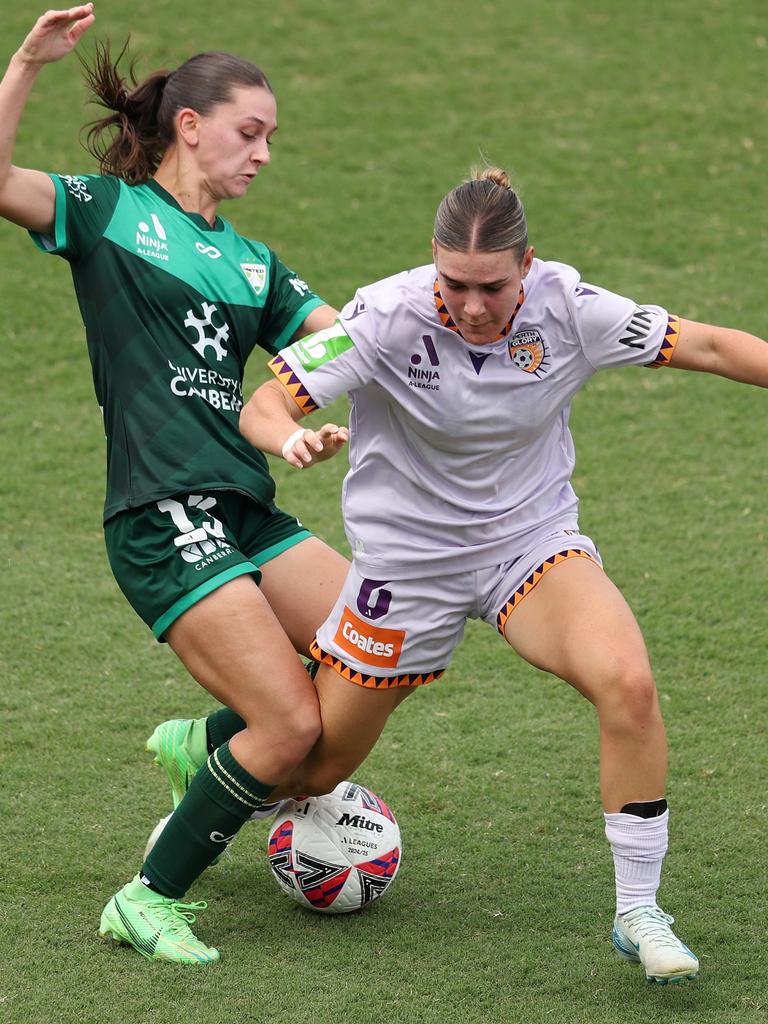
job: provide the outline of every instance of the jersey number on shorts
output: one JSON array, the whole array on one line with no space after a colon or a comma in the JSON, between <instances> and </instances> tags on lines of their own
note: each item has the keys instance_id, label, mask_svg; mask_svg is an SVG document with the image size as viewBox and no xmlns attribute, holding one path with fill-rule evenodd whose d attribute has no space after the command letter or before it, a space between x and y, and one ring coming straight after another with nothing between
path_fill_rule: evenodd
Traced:
<instances>
[{"instance_id":1,"label":"jersey number on shorts","mask_svg":"<svg viewBox=\"0 0 768 1024\"><path fill-rule=\"evenodd\" d=\"M392 592L381 588L390 581L380 581L364 579L360 588L357 599L357 609L366 618L372 620L378 619L385 615L389 609L392 597ZM373 603L371 598L378 592Z\"/></svg>"}]
</instances>

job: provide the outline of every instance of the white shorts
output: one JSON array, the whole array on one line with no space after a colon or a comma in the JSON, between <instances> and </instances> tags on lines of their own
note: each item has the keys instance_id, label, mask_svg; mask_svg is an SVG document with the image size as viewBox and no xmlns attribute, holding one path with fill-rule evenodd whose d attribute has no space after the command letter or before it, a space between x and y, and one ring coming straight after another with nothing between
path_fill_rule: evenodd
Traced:
<instances>
[{"instance_id":1,"label":"white shorts","mask_svg":"<svg viewBox=\"0 0 768 1024\"><path fill-rule=\"evenodd\" d=\"M437 577L396 580L373 580L362 576L353 562L341 593L329 617L319 629L310 649L314 659L333 667L346 678L362 686L377 688L423 685L443 675L463 634L467 618L481 618L503 633L509 615L551 567L571 557L585 557L602 566L601 558L592 539L571 530L562 530L549 535L526 552L501 565Z\"/></svg>"}]
</instances>

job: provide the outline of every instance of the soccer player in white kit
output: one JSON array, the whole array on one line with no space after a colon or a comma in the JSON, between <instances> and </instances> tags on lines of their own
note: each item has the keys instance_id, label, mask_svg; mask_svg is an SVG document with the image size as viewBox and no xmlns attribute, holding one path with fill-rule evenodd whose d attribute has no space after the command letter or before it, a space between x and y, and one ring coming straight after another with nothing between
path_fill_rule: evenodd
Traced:
<instances>
[{"instance_id":1,"label":"soccer player in white kit","mask_svg":"<svg viewBox=\"0 0 768 1024\"><path fill-rule=\"evenodd\" d=\"M243 410L240 427L252 443L300 468L332 455L350 438L350 469L343 488L344 519L354 559L341 595L313 642L324 737L294 777L273 796L328 791L362 762L401 697L442 674L470 616L488 621L529 662L566 680L595 705L600 723L600 778L606 833L614 857L617 905L612 939L619 955L644 966L647 978L665 983L696 977L699 960L671 931L673 920L655 901L667 845L666 740L654 681L640 629L622 595L604 573L595 543L579 532L577 499L570 482L575 457L568 422L571 399L599 368L636 364L696 369L768 387L768 345L745 332L698 324L583 282L571 266L538 260L528 244L524 210L504 171L490 168L448 193L437 211L433 243L434 262L360 289L333 327L292 343L270 363L277 379L262 386ZM299 417L331 402L346 391L351 398L350 431L328 423L318 432L295 428Z\"/></svg>"}]
</instances>

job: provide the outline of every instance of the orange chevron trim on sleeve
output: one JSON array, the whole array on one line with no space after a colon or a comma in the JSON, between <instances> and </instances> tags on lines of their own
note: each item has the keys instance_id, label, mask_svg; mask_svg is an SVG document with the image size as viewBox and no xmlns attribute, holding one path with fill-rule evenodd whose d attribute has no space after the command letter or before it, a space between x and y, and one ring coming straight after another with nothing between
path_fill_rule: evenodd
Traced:
<instances>
[{"instance_id":1,"label":"orange chevron trim on sleeve","mask_svg":"<svg viewBox=\"0 0 768 1024\"><path fill-rule=\"evenodd\" d=\"M515 608L535 587L549 570L567 559L574 557L587 558L595 564L600 564L587 552L580 549L566 549L551 556L538 566L523 582L507 601L497 616L497 629L503 635L507 620Z\"/></svg>"},{"instance_id":2,"label":"orange chevron trim on sleeve","mask_svg":"<svg viewBox=\"0 0 768 1024\"><path fill-rule=\"evenodd\" d=\"M288 391L304 415L314 412L318 407L311 397L309 393L282 356L278 354L268 362L267 366Z\"/></svg>"},{"instance_id":3,"label":"orange chevron trim on sleeve","mask_svg":"<svg viewBox=\"0 0 768 1024\"><path fill-rule=\"evenodd\" d=\"M668 322L664 338L656 358L651 362L645 365L649 368L656 368L669 365L679 337L680 329L680 319L677 315L668 315Z\"/></svg>"},{"instance_id":4,"label":"orange chevron trim on sleeve","mask_svg":"<svg viewBox=\"0 0 768 1024\"><path fill-rule=\"evenodd\" d=\"M353 683L367 688L378 689L386 689L401 686L415 686L427 684L444 675L445 669L438 670L429 673L411 674L402 674L394 676L380 676L368 675L350 667L334 656L322 650L318 645L315 638L310 645L310 654L317 661L330 666L344 678Z\"/></svg>"}]
</instances>

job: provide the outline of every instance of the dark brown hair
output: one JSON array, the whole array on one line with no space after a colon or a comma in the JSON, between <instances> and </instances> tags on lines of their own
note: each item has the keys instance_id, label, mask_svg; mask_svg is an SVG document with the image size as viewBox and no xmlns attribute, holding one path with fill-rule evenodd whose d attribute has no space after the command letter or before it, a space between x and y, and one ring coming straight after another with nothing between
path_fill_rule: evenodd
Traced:
<instances>
[{"instance_id":1,"label":"dark brown hair","mask_svg":"<svg viewBox=\"0 0 768 1024\"><path fill-rule=\"evenodd\" d=\"M209 114L214 107L231 99L235 86L261 87L273 92L264 71L250 62L225 52L205 52L193 56L174 71L158 70L137 81L133 60L124 75L119 66L127 51L127 42L113 60L109 41L97 42L92 65L81 59L85 80L94 101L113 113L86 126L86 148L98 160L101 173L116 175L131 184L146 181L156 170L164 153L175 139L174 116L178 110L188 107L203 115Z\"/></svg>"},{"instance_id":2,"label":"dark brown hair","mask_svg":"<svg viewBox=\"0 0 768 1024\"><path fill-rule=\"evenodd\" d=\"M444 197L437 210L434 227L434 240L446 250L464 252L493 252L512 249L521 260L527 247L528 235L525 214L521 200L512 187L507 172L495 166L481 169L473 169L471 179L460 184Z\"/></svg>"}]
</instances>

